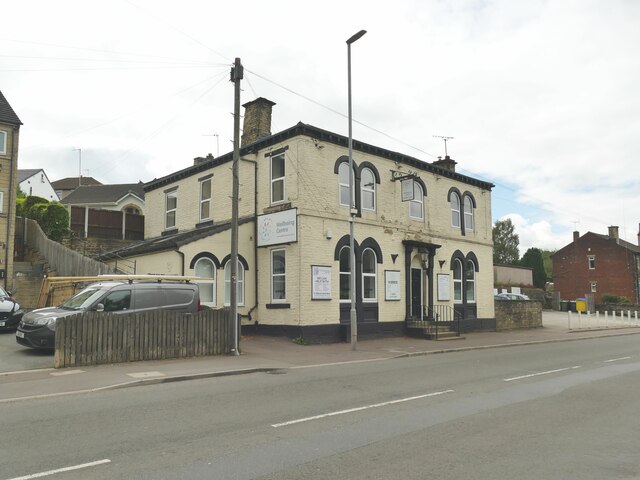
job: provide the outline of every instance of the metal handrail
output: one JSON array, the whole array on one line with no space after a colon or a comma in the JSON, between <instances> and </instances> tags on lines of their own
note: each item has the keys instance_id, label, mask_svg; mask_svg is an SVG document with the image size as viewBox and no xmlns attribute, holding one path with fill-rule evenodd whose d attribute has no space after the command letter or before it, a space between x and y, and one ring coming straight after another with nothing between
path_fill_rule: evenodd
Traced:
<instances>
[{"instance_id":1,"label":"metal handrail","mask_svg":"<svg viewBox=\"0 0 640 480\"><path fill-rule=\"evenodd\" d=\"M454 326L454 330L457 336L460 337L460 324L461 316L459 312L456 312L454 308L449 305L435 305L427 307L427 320L431 322L435 325L435 338L438 339L439 325L443 323Z\"/></svg>"}]
</instances>

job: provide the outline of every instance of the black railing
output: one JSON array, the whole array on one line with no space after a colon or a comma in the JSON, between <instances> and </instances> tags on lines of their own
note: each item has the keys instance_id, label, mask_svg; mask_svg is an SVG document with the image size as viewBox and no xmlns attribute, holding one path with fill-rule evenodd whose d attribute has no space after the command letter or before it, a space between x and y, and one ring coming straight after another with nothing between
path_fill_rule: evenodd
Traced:
<instances>
[{"instance_id":1,"label":"black railing","mask_svg":"<svg viewBox=\"0 0 640 480\"><path fill-rule=\"evenodd\" d=\"M462 315L458 312L456 312L454 308L448 305L435 305L426 307L427 321L433 325L435 330L435 338L438 339L438 334L440 329L445 328L449 331L453 331L457 336L460 336L460 322Z\"/></svg>"}]
</instances>

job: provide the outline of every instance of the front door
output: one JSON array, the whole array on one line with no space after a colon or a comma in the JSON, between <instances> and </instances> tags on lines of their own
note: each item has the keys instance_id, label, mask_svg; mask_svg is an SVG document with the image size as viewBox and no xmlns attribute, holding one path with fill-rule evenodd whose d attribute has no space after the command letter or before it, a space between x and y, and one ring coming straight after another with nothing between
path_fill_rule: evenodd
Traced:
<instances>
[{"instance_id":1,"label":"front door","mask_svg":"<svg viewBox=\"0 0 640 480\"><path fill-rule=\"evenodd\" d=\"M411 308L412 318L415 320L422 320L423 302L423 282L422 284L423 273L423 269L411 268Z\"/></svg>"}]
</instances>

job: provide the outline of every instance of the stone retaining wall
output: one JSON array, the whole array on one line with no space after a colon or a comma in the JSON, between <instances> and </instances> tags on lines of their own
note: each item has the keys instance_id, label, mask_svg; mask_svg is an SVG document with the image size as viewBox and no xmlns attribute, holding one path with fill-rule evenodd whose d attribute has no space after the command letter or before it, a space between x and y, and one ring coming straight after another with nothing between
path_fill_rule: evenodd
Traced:
<instances>
[{"instance_id":1,"label":"stone retaining wall","mask_svg":"<svg viewBox=\"0 0 640 480\"><path fill-rule=\"evenodd\" d=\"M542 327L542 304L537 301L501 301L495 301L496 331L510 330L526 328L535 328Z\"/></svg>"}]
</instances>

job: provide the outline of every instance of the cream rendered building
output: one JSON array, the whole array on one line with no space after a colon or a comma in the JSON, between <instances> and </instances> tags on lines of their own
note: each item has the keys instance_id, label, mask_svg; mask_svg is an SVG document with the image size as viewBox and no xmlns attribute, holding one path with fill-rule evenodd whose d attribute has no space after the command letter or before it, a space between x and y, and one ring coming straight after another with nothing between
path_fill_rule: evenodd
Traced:
<instances>
[{"instance_id":1,"label":"cream rendered building","mask_svg":"<svg viewBox=\"0 0 640 480\"><path fill-rule=\"evenodd\" d=\"M261 98L246 104L240 167L238 300L244 330L332 341L349 338L350 283L349 260L349 175L347 137L300 123L280 133L270 134L272 102ZM492 184L455 173L455 161L447 157L431 164L392 151L354 141L355 200L356 306L359 336L406 333L433 320L448 321L459 319L462 331L494 328L491 201ZM232 154L197 159L191 167L145 184L145 241L104 255L101 259L112 262L117 258L136 259L136 274L182 274L210 278L201 284L202 302L220 308L229 301L229 279ZM402 201L403 192L414 200Z\"/></svg>"}]
</instances>

